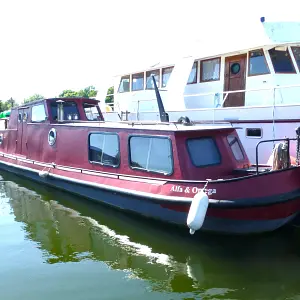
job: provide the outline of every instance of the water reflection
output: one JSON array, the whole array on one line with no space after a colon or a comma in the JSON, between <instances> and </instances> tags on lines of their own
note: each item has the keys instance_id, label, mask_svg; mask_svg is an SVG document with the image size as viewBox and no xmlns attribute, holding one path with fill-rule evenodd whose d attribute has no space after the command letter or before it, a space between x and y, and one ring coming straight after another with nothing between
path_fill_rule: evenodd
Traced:
<instances>
[{"instance_id":1,"label":"water reflection","mask_svg":"<svg viewBox=\"0 0 300 300\"><path fill-rule=\"evenodd\" d=\"M188 235L188 231L178 231L172 227L167 227L137 218L94 204L86 200L14 177L6 173L2 173L4 181L0 187L0 192L3 197L8 197L10 206L17 222L22 222L27 238L36 242L43 254L45 263L52 264L68 262L78 262L84 260L95 260L104 262L112 269L127 271L128 277L151 281L151 290L156 291L182 293L183 297L192 298L200 296L206 299L220 298L233 299L281 299L300 295L300 288L298 282L298 271L300 267L299 230L295 228L286 229L271 235L250 238L202 235L196 239ZM5 209L0 202L0 210Z\"/></svg>"}]
</instances>

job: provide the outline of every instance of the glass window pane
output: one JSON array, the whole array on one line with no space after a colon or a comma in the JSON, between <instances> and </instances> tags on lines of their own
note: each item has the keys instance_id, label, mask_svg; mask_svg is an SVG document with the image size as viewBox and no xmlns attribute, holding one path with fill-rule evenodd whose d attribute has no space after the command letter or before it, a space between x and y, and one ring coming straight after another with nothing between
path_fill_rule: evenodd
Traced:
<instances>
[{"instance_id":1,"label":"glass window pane","mask_svg":"<svg viewBox=\"0 0 300 300\"><path fill-rule=\"evenodd\" d=\"M32 114L31 118L32 122L38 122L45 121L46 119L46 114L44 104L40 104L32 107Z\"/></svg>"},{"instance_id":2,"label":"glass window pane","mask_svg":"<svg viewBox=\"0 0 300 300\"><path fill-rule=\"evenodd\" d=\"M262 50L256 50L254 51L250 51L249 54L249 75L256 75L267 74L269 73L269 69L265 58L264 53Z\"/></svg>"},{"instance_id":3,"label":"glass window pane","mask_svg":"<svg viewBox=\"0 0 300 300\"><path fill-rule=\"evenodd\" d=\"M120 158L119 143L118 135L114 134L95 133L90 135L89 142L89 161L97 162L107 166L115 166L113 167L119 166L120 162Z\"/></svg>"},{"instance_id":4,"label":"glass window pane","mask_svg":"<svg viewBox=\"0 0 300 300\"><path fill-rule=\"evenodd\" d=\"M190 156L192 162L196 167L212 165L218 164L222 161L221 160L220 154L216 145L216 144L212 138L197 138L193 139L188 139L187 141L187 145Z\"/></svg>"},{"instance_id":5,"label":"glass window pane","mask_svg":"<svg viewBox=\"0 0 300 300\"><path fill-rule=\"evenodd\" d=\"M295 73L295 70L289 54L288 49L285 51L274 50L276 49L274 48L269 50L269 53L274 67L275 73Z\"/></svg>"},{"instance_id":6,"label":"glass window pane","mask_svg":"<svg viewBox=\"0 0 300 300\"><path fill-rule=\"evenodd\" d=\"M174 67L170 67L162 69L162 87L166 87L170 76Z\"/></svg>"},{"instance_id":7,"label":"glass window pane","mask_svg":"<svg viewBox=\"0 0 300 300\"><path fill-rule=\"evenodd\" d=\"M96 106L92 104L84 103L83 106L86 116L88 120L95 121L100 120L100 115L98 110Z\"/></svg>"},{"instance_id":8,"label":"glass window pane","mask_svg":"<svg viewBox=\"0 0 300 300\"><path fill-rule=\"evenodd\" d=\"M151 71L147 71L146 74L146 89L154 89L154 87L153 82L152 75L154 75L158 89L160 86L160 70L153 70Z\"/></svg>"},{"instance_id":9,"label":"glass window pane","mask_svg":"<svg viewBox=\"0 0 300 300\"><path fill-rule=\"evenodd\" d=\"M144 88L144 73L140 73L138 74L133 74L132 77L132 91L143 90Z\"/></svg>"},{"instance_id":10,"label":"glass window pane","mask_svg":"<svg viewBox=\"0 0 300 300\"><path fill-rule=\"evenodd\" d=\"M219 80L220 78L220 59L218 58L214 59L202 61L201 62L201 82L208 81L212 81Z\"/></svg>"},{"instance_id":11,"label":"glass window pane","mask_svg":"<svg viewBox=\"0 0 300 300\"><path fill-rule=\"evenodd\" d=\"M300 47L292 47L292 50L296 61L298 66L299 72L300 70Z\"/></svg>"},{"instance_id":12,"label":"glass window pane","mask_svg":"<svg viewBox=\"0 0 300 300\"><path fill-rule=\"evenodd\" d=\"M118 91L120 93L125 92L129 92L130 90L130 77L128 74L127 76L123 76L120 81L120 83Z\"/></svg>"},{"instance_id":13,"label":"glass window pane","mask_svg":"<svg viewBox=\"0 0 300 300\"><path fill-rule=\"evenodd\" d=\"M187 84L189 84L196 83L197 81L197 74L198 66L198 62L194 62L191 72L189 76Z\"/></svg>"},{"instance_id":14,"label":"glass window pane","mask_svg":"<svg viewBox=\"0 0 300 300\"><path fill-rule=\"evenodd\" d=\"M169 139L165 138L147 137L130 137L130 163L133 168L141 169L147 171L157 172L161 173L168 174L172 173L173 168L172 153L171 143Z\"/></svg>"},{"instance_id":15,"label":"glass window pane","mask_svg":"<svg viewBox=\"0 0 300 300\"><path fill-rule=\"evenodd\" d=\"M235 137L237 136L230 135L228 137L227 135L227 140L234 156L236 160L243 160L244 158L244 156L239 143L237 138Z\"/></svg>"},{"instance_id":16,"label":"glass window pane","mask_svg":"<svg viewBox=\"0 0 300 300\"><path fill-rule=\"evenodd\" d=\"M77 105L74 101L64 101L63 105L64 113L64 120L79 120L80 118L78 110ZM57 120L57 103L55 102L51 102L51 104L50 104L52 116L54 120Z\"/></svg>"}]
</instances>

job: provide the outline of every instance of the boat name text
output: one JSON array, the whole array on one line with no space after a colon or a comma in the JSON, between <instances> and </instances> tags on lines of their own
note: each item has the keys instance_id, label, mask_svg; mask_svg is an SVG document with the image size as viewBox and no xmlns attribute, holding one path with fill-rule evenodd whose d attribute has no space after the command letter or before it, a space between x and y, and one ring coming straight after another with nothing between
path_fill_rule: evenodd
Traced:
<instances>
[{"instance_id":1,"label":"boat name text","mask_svg":"<svg viewBox=\"0 0 300 300\"><path fill-rule=\"evenodd\" d=\"M201 191L202 189L203 188L193 187L185 187L174 185L171 187L171 191L176 192L182 193L183 192L187 194L191 193L195 194ZM209 195L215 194L216 193L216 189L204 189L204 193L205 192Z\"/></svg>"}]
</instances>

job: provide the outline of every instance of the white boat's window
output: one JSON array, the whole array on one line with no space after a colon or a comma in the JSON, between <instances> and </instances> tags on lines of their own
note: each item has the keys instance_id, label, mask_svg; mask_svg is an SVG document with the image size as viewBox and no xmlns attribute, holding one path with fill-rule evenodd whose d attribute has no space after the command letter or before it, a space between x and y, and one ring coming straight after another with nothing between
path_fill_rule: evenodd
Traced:
<instances>
[{"instance_id":1,"label":"white boat's window","mask_svg":"<svg viewBox=\"0 0 300 300\"><path fill-rule=\"evenodd\" d=\"M216 59L203 60L201 61L200 72L200 82L216 81L220 79L220 58L214 58Z\"/></svg>"},{"instance_id":2,"label":"white boat's window","mask_svg":"<svg viewBox=\"0 0 300 300\"><path fill-rule=\"evenodd\" d=\"M114 167L118 167L120 164L120 155L119 138L117 134L111 133L91 133L89 136L89 161L92 163L98 163L102 165Z\"/></svg>"},{"instance_id":3,"label":"white boat's window","mask_svg":"<svg viewBox=\"0 0 300 300\"><path fill-rule=\"evenodd\" d=\"M187 139L187 147L191 161L196 167L201 167L220 164L221 160L221 157L219 151L215 142L213 138L209 137L204 137L206 138L197 138Z\"/></svg>"},{"instance_id":4,"label":"white boat's window","mask_svg":"<svg viewBox=\"0 0 300 300\"><path fill-rule=\"evenodd\" d=\"M290 56L288 49L284 50L277 50L274 48L269 50L269 53L274 67L275 73L295 73L295 69Z\"/></svg>"},{"instance_id":5,"label":"white boat's window","mask_svg":"<svg viewBox=\"0 0 300 300\"><path fill-rule=\"evenodd\" d=\"M87 103L84 103L83 106L86 116L88 120L95 121L100 120L100 116L99 111L96 105Z\"/></svg>"},{"instance_id":6,"label":"white boat's window","mask_svg":"<svg viewBox=\"0 0 300 300\"><path fill-rule=\"evenodd\" d=\"M162 87L166 87L170 76L174 67L169 67L167 68L163 68L162 71Z\"/></svg>"},{"instance_id":7,"label":"white boat's window","mask_svg":"<svg viewBox=\"0 0 300 300\"><path fill-rule=\"evenodd\" d=\"M238 140L236 136L232 135L228 135L230 136L227 136L227 140L230 147L235 158L235 159L239 161L244 159L244 156L242 151Z\"/></svg>"},{"instance_id":8,"label":"white boat's window","mask_svg":"<svg viewBox=\"0 0 300 300\"><path fill-rule=\"evenodd\" d=\"M262 49L257 49L259 50L250 51L249 54L249 60L248 75L250 76L257 75L268 74L270 73L264 53Z\"/></svg>"},{"instance_id":9,"label":"white boat's window","mask_svg":"<svg viewBox=\"0 0 300 300\"><path fill-rule=\"evenodd\" d=\"M120 84L118 90L119 93L128 92L130 91L130 76L128 75L129 76L125 76L121 77Z\"/></svg>"},{"instance_id":10,"label":"white boat's window","mask_svg":"<svg viewBox=\"0 0 300 300\"><path fill-rule=\"evenodd\" d=\"M34 122L42 122L46 120L46 114L44 104L40 104L32 106L31 117L31 121Z\"/></svg>"},{"instance_id":11,"label":"white boat's window","mask_svg":"<svg viewBox=\"0 0 300 300\"><path fill-rule=\"evenodd\" d=\"M154 89L154 87L153 82L152 75L154 75L158 89L160 86L160 70L153 70L151 71L147 71L146 74L146 89Z\"/></svg>"},{"instance_id":12,"label":"white boat's window","mask_svg":"<svg viewBox=\"0 0 300 300\"><path fill-rule=\"evenodd\" d=\"M74 101L64 101L63 105L64 115L64 120L79 120L80 118L78 110L77 105ZM57 103L55 102L51 102L50 106L51 108L51 112L53 120L57 120Z\"/></svg>"},{"instance_id":13,"label":"white boat's window","mask_svg":"<svg viewBox=\"0 0 300 300\"><path fill-rule=\"evenodd\" d=\"M297 63L299 71L300 71L300 47L292 47L293 54Z\"/></svg>"},{"instance_id":14,"label":"white boat's window","mask_svg":"<svg viewBox=\"0 0 300 300\"><path fill-rule=\"evenodd\" d=\"M193 64L190 74L188 79L187 84L192 84L197 83L198 66L198 61L195 61Z\"/></svg>"},{"instance_id":15,"label":"white boat's window","mask_svg":"<svg viewBox=\"0 0 300 300\"><path fill-rule=\"evenodd\" d=\"M246 128L246 136L250 138L261 138L262 136L262 129L260 128Z\"/></svg>"},{"instance_id":16,"label":"white boat's window","mask_svg":"<svg viewBox=\"0 0 300 300\"><path fill-rule=\"evenodd\" d=\"M143 90L144 88L144 73L139 73L137 74L133 74L132 77L132 91Z\"/></svg>"},{"instance_id":17,"label":"white boat's window","mask_svg":"<svg viewBox=\"0 0 300 300\"><path fill-rule=\"evenodd\" d=\"M129 138L130 158L130 164L131 168L144 171L161 173L165 175L170 175L173 171L173 161L171 141L170 139L162 137L138 136L133 136Z\"/></svg>"}]
</instances>

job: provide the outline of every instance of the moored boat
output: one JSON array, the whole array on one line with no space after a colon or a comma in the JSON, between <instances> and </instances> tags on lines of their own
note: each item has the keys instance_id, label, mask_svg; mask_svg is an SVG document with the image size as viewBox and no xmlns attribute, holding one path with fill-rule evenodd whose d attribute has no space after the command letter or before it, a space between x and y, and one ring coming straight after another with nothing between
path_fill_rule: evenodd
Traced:
<instances>
[{"instance_id":1,"label":"moored boat","mask_svg":"<svg viewBox=\"0 0 300 300\"><path fill-rule=\"evenodd\" d=\"M290 222L300 211L300 167L290 164L289 153L290 142L297 139L286 139L274 156L274 160L281 163L273 166L261 165L252 166L240 141L235 128L229 123L219 124L195 124L184 118L179 122L170 122L162 106L161 115L162 122L108 122L104 120L97 100L81 98L54 98L40 100L12 109L6 129L0 131L0 167L39 182L59 188L114 207L166 222L190 227L192 232L199 229L212 232L220 232L234 234L246 234L272 231ZM196 208L192 212L193 203Z\"/></svg>"}]
</instances>

